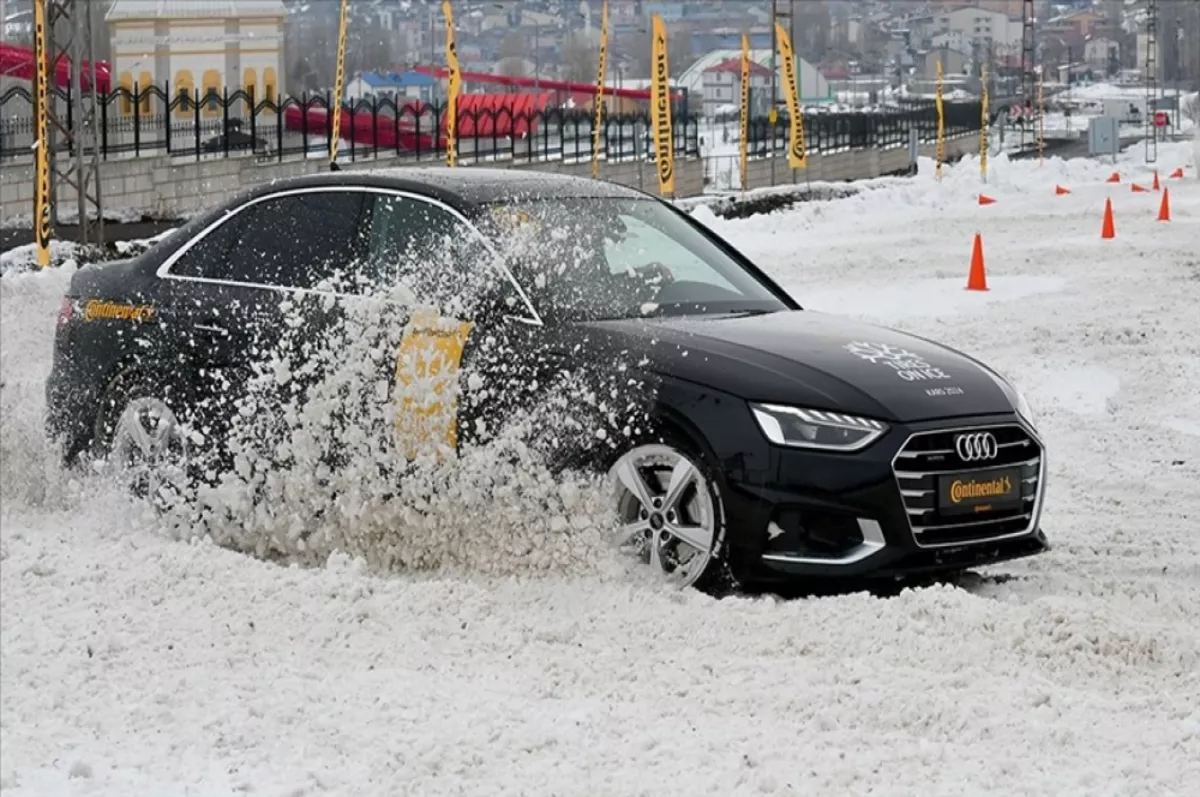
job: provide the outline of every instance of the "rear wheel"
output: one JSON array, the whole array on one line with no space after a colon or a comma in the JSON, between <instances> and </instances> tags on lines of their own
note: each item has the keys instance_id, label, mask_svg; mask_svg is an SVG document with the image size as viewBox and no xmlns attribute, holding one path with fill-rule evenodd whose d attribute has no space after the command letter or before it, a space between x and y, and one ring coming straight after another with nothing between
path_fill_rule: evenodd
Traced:
<instances>
[{"instance_id":1,"label":"rear wheel","mask_svg":"<svg viewBox=\"0 0 1200 797\"><path fill-rule=\"evenodd\" d=\"M674 440L637 446L619 457L609 471L619 523L618 543L623 550L633 555L665 579L682 587L692 587L711 592L728 582L726 564L721 559L724 541L725 522L722 503L715 479L701 457Z\"/></svg>"},{"instance_id":2,"label":"rear wheel","mask_svg":"<svg viewBox=\"0 0 1200 797\"><path fill-rule=\"evenodd\" d=\"M181 422L173 391L153 380L135 374L121 375L109 386L97 424L96 440L100 443L98 454L105 457L121 485L137 496L148 500L160 507L168 506L183 496L190 482L190 469L193 463L193 447L188 430Z\"/></svg>"}]
</instances>

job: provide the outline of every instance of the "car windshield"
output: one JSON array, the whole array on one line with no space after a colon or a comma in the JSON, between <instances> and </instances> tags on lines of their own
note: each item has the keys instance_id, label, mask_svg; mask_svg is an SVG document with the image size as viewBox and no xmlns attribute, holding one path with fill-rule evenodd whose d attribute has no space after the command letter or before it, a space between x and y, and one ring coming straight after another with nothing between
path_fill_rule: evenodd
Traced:
<instances>
[{"instance_id":1,"label":"car windshield","mask_svg":"<svg viewBox=\"0 0 1200 797\"><path fill-rule=\"evenodd\" d=\"M543 316L567 320L601 320L662 315L703 315L764 313L788 309L786 304L756 277L702 233L661 202L647 198L540 198L488 205L484 224L538 311Z\"/></svg>"}]
</instances>

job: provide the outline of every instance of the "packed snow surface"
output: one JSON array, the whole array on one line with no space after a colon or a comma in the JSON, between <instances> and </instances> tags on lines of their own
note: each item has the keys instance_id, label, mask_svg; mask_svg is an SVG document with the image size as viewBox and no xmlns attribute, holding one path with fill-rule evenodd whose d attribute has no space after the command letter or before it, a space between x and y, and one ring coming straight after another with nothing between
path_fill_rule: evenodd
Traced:
<instances>
[{"instance_id":1,"label":"packed snow surface","mask_svg":"<svg viewBox=\"0 0 1200 797\"><path fill-rule=\"evenodd\" d=\"M314 567L284 566L198 541L180 541L100 482L62 473L42 444L40 418L55 315L71 267L0 279L3 500L0 504L0 789L18 795L649 795L1193 795L1200 778L1200 522L1200 189L1189 145L1159 149L1159 173L1187 164L1187 178L1170 182L1172 222L1156 222L1160 194L1129 192L1128 181L1150 182L1150 172L1133 159L1118 164L1123 183L1105 184L1111 163L993 161L986 190L998 203L980 208L977 162L947 168L940 184L928 173L834 202L802 204L772 215L725 222L701 206L693 212L761 263L805 305L909 329L977 355L1021 385L1036 413L1051 465L1043 524L1055 547L1045 556L988 569L964 585L793 600L739 597L718 601L602 567L569 569L464 567L381 574L340 553ZM587 500L538 488L528 508L549 530ZM982 233L991 291L963 291L974 233ZM481 537L502 535L513 519L471 515ZM1113 198L1117 238L1099 238L1105 197Z\"/></svg>"}]
</instances>

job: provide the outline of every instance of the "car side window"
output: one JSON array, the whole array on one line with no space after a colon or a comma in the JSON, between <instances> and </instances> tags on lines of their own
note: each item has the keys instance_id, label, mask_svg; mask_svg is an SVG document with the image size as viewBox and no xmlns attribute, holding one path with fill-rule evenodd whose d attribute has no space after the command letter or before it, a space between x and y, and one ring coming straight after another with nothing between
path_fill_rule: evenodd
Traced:
<instances>
[{"instance_id":1,"label":"car side window","mask_svg":"<svg viewBox=\"0 0 1200 797\"><path fill-rule=\"evenodd\" d=\"M364 207L369 195L355 191L319 191L272 197L253 203L213 230L184 255L171 270L174 274L232 281L246 284L288 288L342 290L345 283L353 280L359 267L365 241L361 228Z\"/></svg>"},{"instance_id":2,"label":"car side window","mask_svg":"<svg viewBox=\"0 0 1200 797\"><path fill-rule=\"evenodd\" d=\"M362 253L360 226L367 193L352 191L322 191L287 195L264 200L243 211L249 217L243 222L239 243L228 256L228 279L241 282L290 288L338 290L340 282L352 279Z\"/></svg>"},{"instance_id":3,"label":"car side window","mask_svg":"<svg viewBox=\"0 0 1200 797\"><path fill-rule=\"evenodd\" d=\"M170 273L178 276L213 279L223 278L227 271L227 259L240 240L242 226L246 219L244 211L227 217L189 248L170 268Z\"/></svg>"},{"instance_id":4,"label":"car side window","mask_svg":"<svg viewBox=\"0 0 1200 797\"><path fill-rule=\"evenodd\" d=\"M619 218L625 227L625 234L620 241L606 240L604 248L605 257L611 272L615 274L643 268L653 263L659 263L671 269L675 279L703 283L739 293L738 289L710 265L681 244L653 226L628 213L620 213Z\"/></svg>"},{"instance_id":5,"label":"car side window","mask_svg":"<svg viewBox=\"0 0 1200 797\"><path fill-rule=\"evenodd\" d=\"M494 291L503 281L491 262L493 256L470 226L450 211L422 199L390 194L379 194L375 196L369 227L366 272L371 275L377 288L386 290L398 286L410 293L414 303L446 308L458 304L468 308L478 299Z\"/></svg>"}]
</instances>

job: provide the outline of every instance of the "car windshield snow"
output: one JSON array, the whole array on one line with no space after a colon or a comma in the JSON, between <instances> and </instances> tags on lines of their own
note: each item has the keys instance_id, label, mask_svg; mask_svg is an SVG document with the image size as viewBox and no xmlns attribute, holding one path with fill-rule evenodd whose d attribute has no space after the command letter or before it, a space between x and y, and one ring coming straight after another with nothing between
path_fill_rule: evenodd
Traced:
<instances>
[{"instance_id":1,"label":"car windshield snow","mask_svg":"<svg viewBox=\"0 0 1200 797\"><path fill-rule=\"evenodd\" d=\"M489 205L483 221L540 315L567 320L601 320L662 315L705 315L761 313L788 309L783 301L710 239L660 202L651 199L603 198L542 198Z\"/></svg>"}]
</instances>

